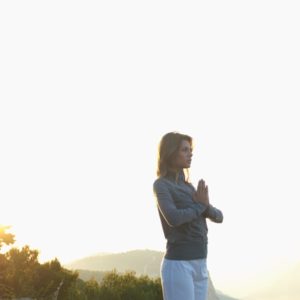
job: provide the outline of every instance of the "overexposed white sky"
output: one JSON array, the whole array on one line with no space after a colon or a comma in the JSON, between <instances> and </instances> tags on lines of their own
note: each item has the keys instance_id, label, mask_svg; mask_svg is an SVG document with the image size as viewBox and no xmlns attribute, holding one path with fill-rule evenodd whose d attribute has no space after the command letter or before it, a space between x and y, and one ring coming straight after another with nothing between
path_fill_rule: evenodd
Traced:
<instances>
[{"instance_id":1,"label":"overexposed white sky","mask_svg":"<svg viewBox=\"0 0 300 300\"><path fill-rule=\"evenodd\" d=\"M209 266L215 287L231 294L242 295L239 287L254 279L266 269L282 264L300 260L300 241L296 230L300 225L298 180L300 176L299 113L300 79L299 4L295 1L213 1L202 3L193 1L1 1L0 9L0 223L13 226L11 231L16 234L17 246L27 245L40 250L41 261L57 257L64 263L93 253L111 251L115 252L146 248L164 251L165 243L152 192L152 184L155 179L157 145L162 135L171 130L189 134L196 140L191 172L192 183L203 177L209 186L211 203L224 212L224 224L209 223Z\"/></svg>"}]
</instances>

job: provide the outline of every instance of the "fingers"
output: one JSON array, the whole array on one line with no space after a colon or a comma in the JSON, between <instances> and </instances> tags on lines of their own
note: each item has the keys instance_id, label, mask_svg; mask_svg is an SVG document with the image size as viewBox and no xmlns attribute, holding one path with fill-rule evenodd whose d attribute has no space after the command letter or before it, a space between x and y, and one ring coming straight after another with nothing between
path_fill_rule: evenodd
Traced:
<instances>
[{"instance_id":1,"label":"fingers","mask_svg":"<svg viewBox=\"0 0 300 300\"><path fill-rule=\"evenodd\" d=\"M198 183L197 192L196 192L199 198L203 198L204 197L205 199L209 199L208 192L208 186L206 185L204 180L202 178Z\"/></svg>"},{"instance_id":2,"label":"fingers","mask_svg":"<svg viewBox=\"0 0 300 300\"><path fill-rule=\"evenodd\" d=\"M206 187L205 184L205 182L202 178L198 183L197 191L198 190L199 192L199 190L204 192Z\"/></svg>"}]
</instances>

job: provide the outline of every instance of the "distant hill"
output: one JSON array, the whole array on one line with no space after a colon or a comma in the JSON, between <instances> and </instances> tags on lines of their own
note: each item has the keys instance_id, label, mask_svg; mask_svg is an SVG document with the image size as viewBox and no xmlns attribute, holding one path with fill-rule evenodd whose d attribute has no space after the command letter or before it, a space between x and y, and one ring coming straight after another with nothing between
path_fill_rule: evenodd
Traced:
<instances>
[{"instance_id":1,"label":"distant hill","mask_svg":"<svg viewBox=\"0 0 300 300\"><path fill-rule=\"evenodd\" d=\"M137 276L143 275L147 275L150 277L160 277L160 267L164 252L149 250L135 250L127 252L114 254L101 254L88 257L77 260L65 265L66 268L76 270L79 272L79 277L85 281L93 278L100 283L106 271L110 271L114 269L121 273L128 271L135 271ZM220 292L216 292L212 282L209 279L209 300L237 300L239 299L232 298Z\"/></svg>"},{"instance_id":2,"label":"distant hill","mask_svg":"<svg viewBox=\"0 0 300 300\"><path fill-rule=\"evenodd\" d=\"M255 293L244 299L247 300L300 300L300 261L294 265L287 268L284 272L280 271L278 273L273 275L273 279L270 280L268 284L263 287L265 288L258 289Z\"/></svg>"},{"instance_id":3,"label":"distant hill","mask_svg":"<svg viewBox=\"0 0 300 300\"><path fill-rule=\"evenodd\" d=\"M77 271L79 274L79 278L85 281L92 279L96 280L99 283L101 283L102 280L107 271L96 271L86 270L78 269Z\"/></svg>"},{"instance_id":4,"label":"distant hill","mask_svg":"<svg viewBox=\"0 0 300 300\"><path fill-rule=\"evenodd\" d=\"M120 272L124 272L130 270L134 270L137 275L141 275L146 274L151 277L158 277L160 270L160 264L164 254L163 252L148 250L136 250L128 252L113 254L104 254L88 257L78 260L66 265L67 268L72 269L78 269L96 271L109 271L116 268Z\"/></svg>"},{"instance_id":5,"label":"distant hill","mask_svg":"<svg viewBox=\"0 0 300 300\"><path fill-rule=\"evenodd\" d=\"M233 298L222 293L221 291L217 290L216 291L216 292L218 296L219 300L240 300L236 298Z\"/></svg>"}]
</instances>

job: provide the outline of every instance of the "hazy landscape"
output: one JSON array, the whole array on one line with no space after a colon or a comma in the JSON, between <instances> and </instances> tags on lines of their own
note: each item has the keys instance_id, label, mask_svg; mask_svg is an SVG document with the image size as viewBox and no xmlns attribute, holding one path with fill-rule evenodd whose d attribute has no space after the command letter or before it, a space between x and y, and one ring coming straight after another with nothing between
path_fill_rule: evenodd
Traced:
<instances>
[{"instance_id":1,"label":"hazy landscape","mask_svg":"<svg viewBox=\"0 0 300 300\"><path fill-rule=\"evenodd\" d=\"M120 272L124 272L130 270L134 270L137 275L147 275L151 277L159 277L160 264L163 256L163 252L148 250L135 250L126 252L110 254L109 253L96 255L80 259L72 262L66 265L67 268L77 270L79 271L79 277L86 281L93 278L100 282L103 277L105 272L114 269ZM266 280L261 286L257 286L247 297L241 298L237 298L232 295L226 295L215 286L214 288L220 300L299 300L300 290L300 263L290 267L286 267L282 273L274 274L270 274L270 281Z\"/></svg>"},{"instance_id":2,"label":"hazy landscape","mask_svg":"<svg viewBox=\"0 0 300 300\"><path fill-rule=\"evenodd\" d=\"M274 274L270 274L271 279L264 284L256 290L248 297L244 300L300 300L300 261L298 263L292 266L286 267L282 273Z\"/></svg>"},{"instance_id":3,"label":"hazy landscape","mask_svg":"<svg viewBox=\"0 0 300 300\"><path fill-rule=\"evenodd\" d=\"M132 270L136 272L137 275L147 275L150 277L160 277L160 264L164 253L159 251L145 250L134 250L129 252L110 254L101 254L80 259L66 265L64 266L69 269L78 270L80 279L89 280L92 278L100 283L106 272L115 269L119 272L124 272ZM215 287L211 281L209 283L209 300L219 299L222 300L239 300L237 299L224 294Z\"/></svg>"}]
</instances>

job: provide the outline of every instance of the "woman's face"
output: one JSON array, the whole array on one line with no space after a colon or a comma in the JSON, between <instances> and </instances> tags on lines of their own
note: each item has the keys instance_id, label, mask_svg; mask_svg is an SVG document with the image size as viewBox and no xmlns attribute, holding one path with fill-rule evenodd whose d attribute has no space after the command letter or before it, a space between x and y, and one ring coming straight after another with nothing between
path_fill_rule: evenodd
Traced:
<instances>
[{"instance_id":1,"label":"woman's face","mask_svg":"<svg viewBox=\"0 0 300 300\"><path fill-rule=\"evenodd\" d=\"M188 141L184 140L181 143L181 144L178 151L177 156L174 161L173 165L174 167L179 169L184 168L189 168L191 164L192 154L192 149L191 145Z\"/></svg>"}]
</instances>

